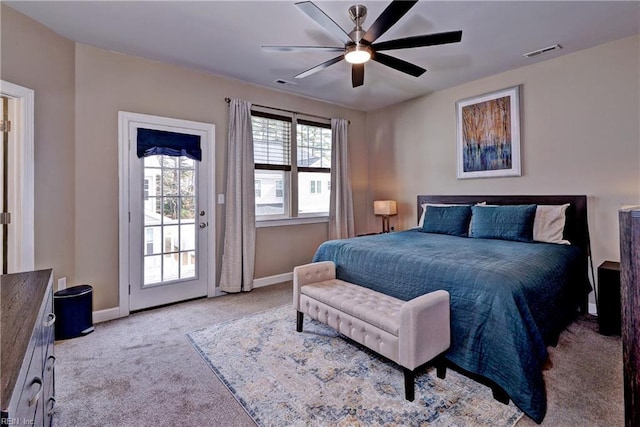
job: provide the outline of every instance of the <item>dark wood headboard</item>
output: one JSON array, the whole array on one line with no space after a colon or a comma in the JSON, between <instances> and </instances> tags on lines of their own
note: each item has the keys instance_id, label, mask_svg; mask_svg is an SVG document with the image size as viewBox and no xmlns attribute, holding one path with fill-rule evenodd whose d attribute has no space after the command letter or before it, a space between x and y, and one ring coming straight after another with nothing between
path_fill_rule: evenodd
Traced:
<instances>
[{"instance_id":1,"label":"dark wood headboard","mask_svg":"<svg viewBox=\"0 0 640 427\"><path fill-rule=\"evenodd\" d=\"M417 211L419 220L421 213L421 205L425 203L460 204L473 204L483 202L488 204L509 205L529 204L552 205L571 204L566 211L566 218L564 238L582 249L582 270L584 286L577 290L580 309L582 313L587 313L588 295L592 289L588 273L588 259L591 254L587 215L587 197L582 195L455 195L417 195Z\"/></svg>"}]
</instances>

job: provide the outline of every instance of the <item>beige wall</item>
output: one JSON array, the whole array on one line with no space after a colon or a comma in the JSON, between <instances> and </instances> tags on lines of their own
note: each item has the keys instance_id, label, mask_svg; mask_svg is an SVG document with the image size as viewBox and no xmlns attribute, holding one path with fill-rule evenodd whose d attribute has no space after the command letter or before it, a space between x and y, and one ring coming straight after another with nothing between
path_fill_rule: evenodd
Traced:
<instances>
[{"instance_id":1,"label":"beige wall","mask_svg":"<svg viewBox=\"0 0 640 427\"><path fill-rule=\"evenodd\" d=\"M398 219L404 228L416 225L416 194L586 194L588 198L590 232L595 266L606 259L619 260L619 248L617 211L621 204L640 203L640 133L639 128L640 106L640 45L638 35L440 91L367 115L368 138L370 145L370 175L374 198L396 197L400 202ZM456 122L455 101L515 85L521 85L522 169L522 177L462 180L456 179Z\"/></svg>"},{"instance_id":2,"label":"beige wall","mask_svg":"<svg viewBox=\"0 0 640 427\"><path fill-rule=\"evenodd\" d=\"M2 4L0 8L1 18L1 79L31 89L35 91L35 127L34 131L35 183L35 265L36 269L53 268L55 279L65 276L71 284L75 281L74 214L75 199L74 142L74 62L75 48L74 43L59 36L47 28Z\"/></svg>"},{"instance_id":3,"label":"beige wall","mask_svg":"<svg viewBox=\"0 0 640 427\"><path fill-rule=\"evenodd\" d=\"M94 284L94 305L97 310L118 306L118 128L117 115L119 110L212 123L216 125L216 193L224 193L228 112L224 97L241 98L259 104L331 117L343 117L352 121L349 130L350 155L353 160L353 171L356 212L362 212L367 196L367 153L364 136L365 113L286 94L176 66L111 52L84 45L76 44L76 178L76 210L75 214L76 274L77 280ZM257 230L256 278L290 272L295 265L309 261L318 245L327 238L327 228L325 224L261 228ZM224 216L223 206L219 204L216 215L218 274L220 270ZM364 223L364 219L356 218L356 223Z\"/></svg>"},{"instance_id":4,"label":"beige wall","mask_svg":"<svg viewBox=\"0 0 640 427\"><path fill-rule=\"evenodd\" d=\"M255 277L260 278L272 276L292 271L292 266L308 263L320 244L327 240L328 232L328 223L320 223L319 224L297 225L278 227L261 228L257 229L256 247Z\"/></svg>"}]
</instances>

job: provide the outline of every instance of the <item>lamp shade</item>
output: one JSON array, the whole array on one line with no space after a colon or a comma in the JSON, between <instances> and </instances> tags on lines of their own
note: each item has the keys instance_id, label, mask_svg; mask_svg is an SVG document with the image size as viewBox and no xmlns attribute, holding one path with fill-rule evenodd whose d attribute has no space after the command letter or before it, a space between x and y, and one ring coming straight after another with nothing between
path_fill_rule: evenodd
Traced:
<instances>
[{"instance_id":1,"label":"lamp shade","mask_svg":"<svg viewBox=\"0 0 640 427\"><path fill-rule=\"evenodd\" d=\"M396 201L392 200L384 200L380 201L374 201L374 215L384 215L388 216L397 214L397 208Z\"/></svg>"}]
</instances>

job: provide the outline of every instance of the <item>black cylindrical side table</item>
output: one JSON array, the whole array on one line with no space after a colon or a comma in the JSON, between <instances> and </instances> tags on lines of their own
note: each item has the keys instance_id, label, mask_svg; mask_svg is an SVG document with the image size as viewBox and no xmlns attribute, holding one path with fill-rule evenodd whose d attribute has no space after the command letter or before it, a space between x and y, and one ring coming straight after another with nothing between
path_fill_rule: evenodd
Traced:
<instances>
[{"instance_id":1,"label":"black cylindrical side table","mask_svg":"<svg viewBox=\"0 0 640 427\"><path fill-rule=\"evenodd\" d=\"M56 316L55 329L55 339L60 340L72 338L88 334L94 330L92 318L93 305L92 302L92 287L89 285L78 285L54 293L54 311Z\"/></svg>"}]
</instances>

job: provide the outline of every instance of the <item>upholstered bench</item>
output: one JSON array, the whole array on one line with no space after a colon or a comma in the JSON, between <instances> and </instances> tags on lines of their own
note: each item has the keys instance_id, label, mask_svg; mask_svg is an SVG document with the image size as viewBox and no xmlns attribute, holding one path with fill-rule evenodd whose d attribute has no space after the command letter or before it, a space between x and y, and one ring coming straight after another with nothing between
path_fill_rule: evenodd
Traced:
<instances>
[{"instance_id":1,"label":"upholstered bench","mask_svg":"<svg viewBox=\"0 0 640 427\"><path fill-rule=\"evenodd\" d=\"M405 382L405 398L410 401L414 400L415 369L433 360L440 378L445 378L446 369L442 355L450 346L450 326L449 293L443 290L434 291L406 302L358 285L336 279L335 263L326 261L294 267L294 283L293 304L297 312L297 331L302 332L304 314L333 328L342 334L400 365L403 369Z\"/></svg>"}]
</instances>

